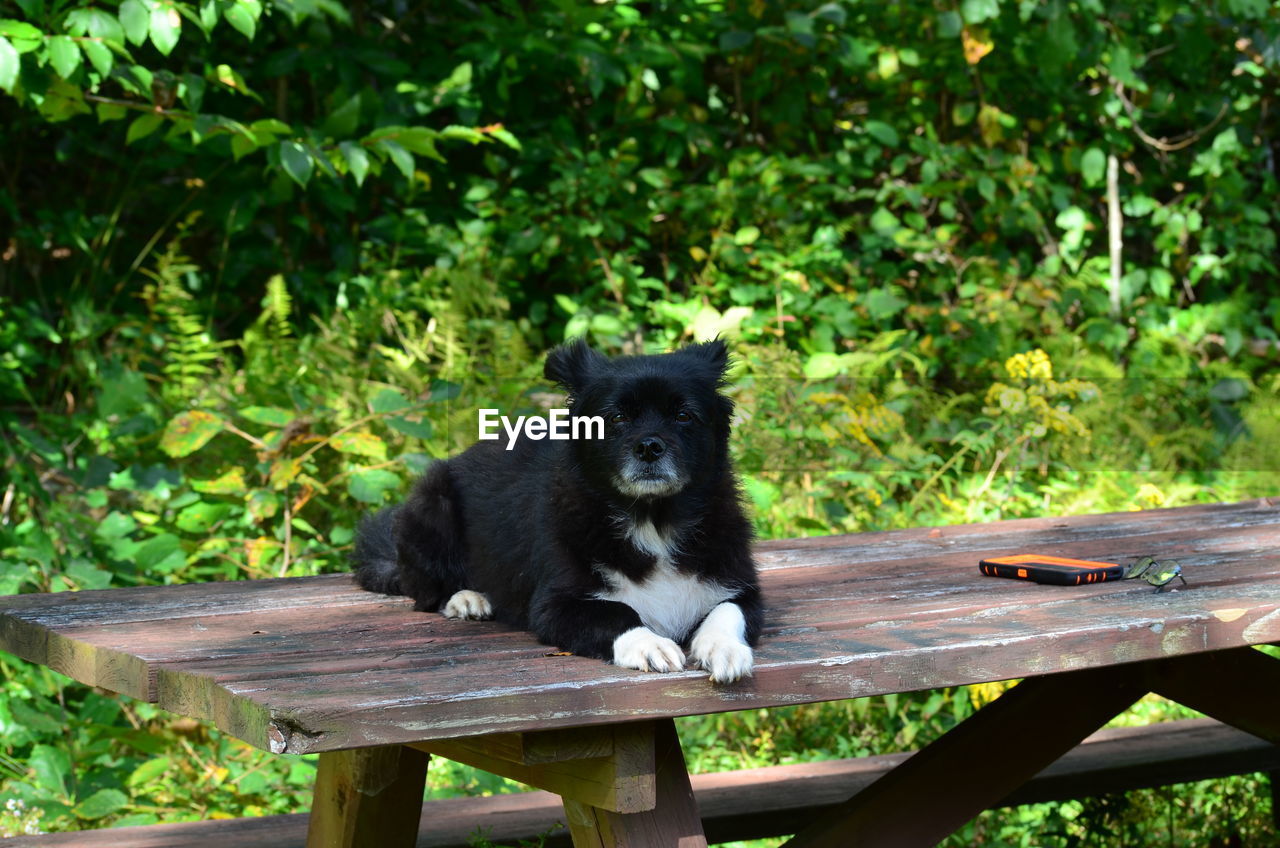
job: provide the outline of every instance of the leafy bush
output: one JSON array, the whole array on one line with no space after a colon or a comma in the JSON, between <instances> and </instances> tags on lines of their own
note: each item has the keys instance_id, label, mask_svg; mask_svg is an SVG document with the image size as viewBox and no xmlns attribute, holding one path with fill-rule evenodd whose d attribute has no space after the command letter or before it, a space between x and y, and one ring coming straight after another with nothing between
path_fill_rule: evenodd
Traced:
<instances>
[{"instance_id":1,"label":"leafy bush","mask_svg":"<svg viewBox=\"0 0 1280 848\"><path fill-rule=\"evenodd\" d=\"M398 495L414 471L470 442L479 405L528 412L548 403L539 354L566 336L584 335L614 353L656 349L721 332L736 339L737 454L761 536L773 537L1158 506L1275 494L1278 424L1275 143L1269 119L1280 58L1280 5L1242 0L1207 3L819 3L433 3L248 0L62 2L17 0L0 17L0 221L0 593L339 571L359 513ZM0 813L5 832L292 809L305 805L309 764L265 757L213 732L0 657L0 779L15 803ZM986 696L973 689L686 721L681 732L698 767L730 767L911 747L944 730ZM1206 842L1232 824L1262 845L1265 807L1244 780L982 817L961 839L1077 845L1090 833L1133 833L1176 842L1166 811ZM496 791L509 787L459 767L432 773L434 793ZM1111 262L1111 222L1123 240L1118 267Z\"/></svg>"}]
</instances>

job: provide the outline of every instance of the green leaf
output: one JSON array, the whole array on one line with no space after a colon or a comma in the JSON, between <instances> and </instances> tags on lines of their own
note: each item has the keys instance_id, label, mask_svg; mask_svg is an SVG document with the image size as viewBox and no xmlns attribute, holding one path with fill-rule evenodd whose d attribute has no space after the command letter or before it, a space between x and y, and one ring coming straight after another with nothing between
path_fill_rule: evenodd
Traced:
<instances>
[{"instance_id":1,"label":"green leaf","mask_svg":"<svg viewBox=\"0 0 1280 848\"><path fill-rule=\"evenodd\" d=\"M393 417L386 420L389 427L409 437L425 440L431 438L434 429L429 419L413 420L403 417Z\"/></svg>"},{"instance_id":2,"label":"green leaf","mask_svg":"<svg viewBox=\"0 0 1280 848\"><path fill-rule=\"evenodd\" d=\"M494 138L511 148L518 151L522 151L522 146L519 140L509 131L500 125L489 130L489 134Z\"/></svg>"},{"instance_id":3,"label":"green leaf","mask_svg":"<svg viewBox=\"0 0 1280 848\"><path fill-rule=\"evenodd\" d=\"M339 151L345 160L357 186L361 186L369 169L369 155L363 147L351 141L343 141L339 146Z\"/></svg>"},{"instance_id":4,"label":"green leaf","mask_svg":"<svg viewBox=\"0 0 1280 848\"><path fill-rule=\"evenodd\" d=\"M132 43L139 46L146 41L150 27L150 13L145 5L139 0L124 0L120 5L118 16L126 37Z\"/></svg>"},{"instance_id":5,"label":"green leaf","mask_svg":"<svg viewBox=\"0 0 1280 848\"><path fill-rule=\"evenodd\" d=\"M281 499L275 492L264 489L258 489L250 493L246 500L246 508L253 519L257 522L272 517L278 513L281 505Z\"/></svg>"},{"instance_id":6,"label":"green leaf","mask_svg":"<svg viewBox=\"0 0 1280 848\"><path fill-rule=\"evenodd\" d=\"M216 478L209 480L191 480L192 489L198 492L214 494L239 494L245 491L246 485L243 468L235 467Z\"/></svg>"},{"instance_id":7,"label":"green leaf","mask_svg":"<svg viewBox=\"0 0 1280 848\"><path fill-rule=\"evenodd\" d=\"M249 129L256 134L290 135L294 132L289 125L278 119L272 118L268 118L255 121L249 125Z\"/></svg>"},{"instance_id":8,"label":"green leaf","mask_svg":"<svg viewBox=\"0 0 1280 848\"><path fill-rule=\"evenodd\" d=\"M980 195L988 202L994 202L997 190L997 186L994 179L989 175L984 173L979 175L977 182L977 187Z\"/></svg>"},{"instance_id":9,"label":"green leaf","mask_svg":"<svg viewBox=\"0 0 1280 848\"><path fill-rule=\"evenodd\" d=\"M1081 159L1081 172L1086 184L1091 186L1096 185L1103 179L1106 167L1106 155L1099 148L1089 148L1083 155Z\"/></svg>"},{"instance_id":10,"label":"green leaf","mask_svg":"<svg viewBox=\"0 0 1280 848\"><path fill-rule=\"evenodd\" d=\"M148 540L139 547L134 556L135 561L139 570L145 572L165 573L173 571L185 565L185 557L179 537L170 533L163 533Z\"/></svg>"},{"instance_id":11,"label":"green leaf","mask_svg":"<svg viewBox=\"0 0 1280 848\"><path fill-rule=\"evenodd\" d=\"M108 76L114 64L114 60L111 50L103 43L99 41L88 40L81 42L80 46L96 71L104 78Z\"/></svg>"},{"instance_id":12,"label":"green leaf","mask_svg":"<svg viewBox=\"0 0 1280 848\"><path fill-rule=\"evenodd\" d=\"M132 122L126 136L126 145L149 135L159 128L164 122L164 118L160 115L153 113L144 113Z\"/></svg>"},{"instance_id":13,"label":"green leaf","mask_svg":"<svg viewBox=\"0 0 1280 848\"><path fill-rule=\"evenodd\" d=\"M999 0L964 0L961 4L961 14L965 22L969 24L977 24L999 15Z\"/></svg>"},{"instance_id":14,"label":"green leaf","mask_svg":"<svg viewBox=\"0 0 1280 848\"><path fill-rule=\"evenodd\" d=\"M454 69L448 78L439 83L436 87L437 92L444 93L459 89L464 90L470 87L473 77L473 68L470 62L463 62Z\"/></svg>"},{"instance_id":15,"label":"green leaf","mask_svg":"<svg viewBox=\"0 0 1280 848\"><path fill-rule=\"evenodd\" d=\"M124 538L137 529L137 521L130 516L120 512L113 511L102 520L95 532L96 536L108 542Z\"/></svg>"},{"instance_id":16,"label":"green leaf","mask_svg":"<svg viewBox=\"0 0 1280 848\"><path fill-rule=\"evenodd\" d=\"M451 140L457 140L466 141L473 144L486 143L488 139L485 134L473 128L459 125L449 125L439 132L439 137Z\"/></svg>"},{"instance_id":17,"label":"green leaf","mask_svg":"<svg viewBox=\"0 0 1280 848\"><path fill-rule=\"evenodd\" d=\"M170 767L171 761L168 757L157 757L146 761L133 770L126 780L126 786L135 787L149 783L160 777Z\"/></svg>"},{"instance_id":18,"label":"green leaf","mask_svg":"<svg viewBox=\"0 0 1280 848\"><path fill-rule=\"evenodd\" d=\"M326 174L331 177L336 178L339 176L337 170L324 151L313 144L307 144L306 147L310 154L314 163Z\"/></svg>"},{"instance_id":19,"label":"green leaf","mask_svg":"<svg viewBox=\"0 0 1280 848\"><path fill-rule=\"evenodd\" d=\"M812 380L822 380L827 379L841 372L843 368L844 361L841 356L833 353L819 352L811 355L804 365L804 373L806 378Z\"/></svg>"},{"instance_id":20,"label":"green leaf","mask_svg":"<svg viewBox=\"0 0 1280 848\"><path fill-rule=\"evenodd\" d=\"M65 79L71 76L82 62L82 55L76 43L70 36L58 35L50 38L48 43L50 63L58 74Z\"/></svg>"},{"instance_id":21,"label":"green leaf","mask_svg":"<svg viewBox=\"0 0 1280 848\"><path fill-rule=\"evenodd\" d=\"M34 746L26 764L34 771L35 784L62 799L67 797L67 779L71 772L71 765L69 756L64 749L41 744Z\"/></svg>"},{"instance_id":22,"label":"green leaf","mask_svg":"<svg viewBox=\"0 0 1280 848\"><path fill-rule=\"evenodd\" d=\"M386 445L382 440L372 433L365 431L354 431L333 436L329 441L330 446L339 451L346 453L352 453L381 460L386 458Z\"/></svg>"},{"instance_id":23,"label":"green leaf","mask_svg":"<svg viewBox=\"0 0 1280 848\"><path fill-rule=\"evenodd\" d=\"M241 2L236 2L224 11L224 19L247 38L253 40L256 28L256 20L247 5Z\"/></svg>"},{"instance_id":24,"label":"green leaf","mask_svg":"<svg viewBox=\"0 0 1280 848\"><path fill-rule=\"evenodd\" d=\"M869 222L873 230L882 235L891 235L901 229L901 221L888 209L884 207L880 207L872 215Z\"/></svg>"},{"instance_id":25,"label":"green leaf","mask_svg":"<svg viewBox=\"0 0 1280 848\"><path fill-rule=\"evenodd\" d=\"M240 416L255 423L275 427L284 427L296 417L296 413L281 408L271 407L252 406L237 410Z\"/></svg>"},{"instance_id":26,"label":"green leaf","mask_svg":"<svg viewBox=\"0 0 1280 848\"><path fill-rule=\"evenodd\" d=\"M262 98L247 86L242 75L229 65L222 63L215 67L214 79L219 83L237 92L250 97L262 104Z\"/></svg>"},{"instance_id":27,"label":"green leaf","mask_svg":"<svg viewBox=\"0 0 1280 848\"><path fill-rule=\"evenodd\" d=\"M0 35L0 88L7 92L12 93L20 68L20 59L17 49L5 38Z\"/></svg>"},{"instance_id":28,"label":"green leaf","mask_svg":"<svg viewBox=\"0 0 1280 848\"><path fill-rule=\"evenodd\" d=\"M74 806L72 812L78 817L84 819L98 819L116 812L128 805L128 798L120 789L108 788L99 790Z\"/></svg>"},{"instance_id":29,"label":"green leaf","mask_svg":"<svg viewBox=\"0 0 1280 848\"><path fill-rule=\"evenodd\" d=\"M230 144L234 159L238 161L246 155L258 149L259 145L256 140L239 135L232 137Z\"/></svg>"},{"instance_id":30,"label":"green leaf","mask_svg":"<svg viewBox=\"0 0 1280 848\"><path fill-rule=\"evenodd\" d=\"M401 482L399 477L394 473L385 469L367 469L352 474L348 480L348 491L351 496L361 502L373 504L381 503L388 492L398 490Z\"/></svg>"},{"instance_id":31,"label":"green leaf","mask_svg":"<svg viewBox=\"0 0 1280 848\"><path fill-rule=\"evenodd\" d=\"M884 122L876 120L871 120L866 123L865 128L868 134L884 147L896 147L899 142L899 137L897 131L891 126Z\"/></svg>"},{"instance_id":32,"label":"green leaf","mask_svg":"<svg viewBox=\"0 0 1280 848\"><path fill-rule=\"evenodd\" d=\"M112 573L84 559L76 558L64 569L63 576L71 580L79 590L87 590L107 588L110 584L112 579Z\"/></svg>"},{"instance_id":33,"label":"green leaf","mask_svg":"<svg viewBox=\"0 0 1280 848\"><path fill-rule=\"evenodd\" d=\"M199 13L200 25L206 34L210 33L216 25L217 19L218 4L217 0L205 0L200 4Z\"/></svg>"},{"instance_id":34,"label":"green leaf","mask_svg":"<svg viewBox=\"0 0 1280 848\"><path fill-rule=\"evenodd\" d=\"M396 412L407 408L412 405L401 392L387 388L383 388L376 393L370 402L371 410L376 413L385 413Z\"/></svg>"},{"instance_id":35,"label":"green leaf","mask_svg":"<svg viewBox=\"0 0 1280 848\"><path fill-rule=\"evenodd\" d=\"M390 139L380 139L375 144L375 148L385 153L396 167L404 176L408 180L412 181L414 172L414 160L412 154L397 142Z\"/></svg>"},{"instance_id":36,"label":"green leaf","mask_svg":"<svg viewBox=\"0 0 1280 848\"><path fill-rule=\"evenodd\" d=\"M203 101L203 97L207 87L207 83L203 77L192 73L183 74L180 96L189 109L194 112L199 111Z\"/></svg>"},{"instance_id":37,"label":"green leaf","mask_svg":"<svg viewBox=\"0 0 1280 848\"><path fill-rule=\"evenodd\" d=\"M741 246L746 246L754 244L760 238L761 232L758 227L749 225L741 228L734 233L734 244Z\"/></svg>"},{"instance_id":38,"label":"green leaf","mask_svg":"<svg viewBox=\"0 0 1280 848\"><path fill-rule=\"evenodd\" d=\"M314 170L314 162L308 150L302 145L293 141L286 141L280 143L280 158L282 167L287 174L302 187L306 186Z\"/></svg>"},{"instance_id":39,"label":"green leaf","mask_svg":"<svg viewBox=\"0 0 1280 848\"><path fill-rule=\"evenodd\" d=\"M61 721L45 712L39 711L23 701L10 699L8 706L14 717L25 729L45 735L62 736L66 729ZM29 765L36 765L29 759ZM35 753L33 748L32 759Z\"/></svg>"},{"instance_id":40,"label":"green leaf","mask_svg":"<svg viewBox=\"0 0 1280 848\"><path fill-rule=\"evenodd\" d=\"M175 458L189 455L202 447L223 429L224 423L222 418L212 413L202 410L193 410L180 414L169 421L161 438L160 447L168 455Z\"/></svg>"},{"instance_id":41,"label":"green leaf","mask_svg":"<svg viewBox=\"0 0 1280 848\"><path fill-rule=\"evenodd\" d=\"M442 134L424 127L413 127L403 129L396 135L393 141L412 154L423 155L443 163L444 159L438 152L436 146L436 139Z\"/></svg>"},{"instance_id":42,"label":"green leaf","mask_svg":"<svg viewBox=\"0 0 1280 848\"><path fill-rule=\"evenodd\" d=\"M117 76L120 81L136 93L150 100L154 78L150 70L142 66L134 64L127 69L127 74Z\"/></svg>"},{"instance_id":43,"label":"green leaf","mask_svg":"<svg viewBox=\"0 0 1280 848\"><path fill-rule=\"evenodd\" d=\"M40 30L26 22L10 19L0 19L0 38L7 39L16 52L20 54L34 51L44 45L44 35Z\"/></svg>"},{"instance_id":44,"label":"green leaf","mask_svg":"<svg viewBox=\"0 0 1280 848\"><path fill-rule=\"evenodd\" d=\"M176 45L180 35L182 18L172 5L155 5L150 12L149 21L151 41L163 55L168 56Z\"/></svg>"},{"instance_id":45,"label":"green leaf","mask_svg":"<svg viewBox=\"0 0 1280 848\"><path fill-rule=\"evenodd\" d=\"M125 33L118 19L103 10L91 7L75 9L67 15L67 30L69 34L82 36L86 35L99 39L120 42L125 41Z\"/></svg>"},{"instance_id":46,"label":"green leaf","mask_svg":"<svg viewBox=\"0 0 1280 848\"><path fill-rule=\"evenodd\" d=\"M357 127L361 110L361 96L359 92L347 99L332 112L325 121L322 128L324 133L335 138L344 138L353 134Z\"/></svg>"},{"instance_id":47,"label":"green leaf","mask_svg":"<svg viewBox=\"0 0 1280 848\"><path fill-rule=\"evenodd\" d=\"M554 299L557 305L562 310L567 314L571 316L575 315L581 308L580 304L575 300L564 294L555 294Z\"/></svg>"},{"instance_id":48,"label":"green leaf","mask_svg":"<svg viewBox=\"0 0 1280 848\"><path fill-rule=\"evenodd\" d=\"M863 301L867 308L871 318L875 320L883 320L892 317L909 305L909 301L899 296L893 290L886 288L871 289L866 295Z\"/></svg>"},{"instance_id":49,"label":"green leaf","mask_svg":"<svg viewBox=\"0 0 1280 848\"><path fill-rule=\"evenodd\" d=\"M203 533L228 516L232 510L231 505L224 503L217 503L197 502L186 507L181 510L175 520L175 525L181 530L191 533Z\"/></svg>"}]
</instances>

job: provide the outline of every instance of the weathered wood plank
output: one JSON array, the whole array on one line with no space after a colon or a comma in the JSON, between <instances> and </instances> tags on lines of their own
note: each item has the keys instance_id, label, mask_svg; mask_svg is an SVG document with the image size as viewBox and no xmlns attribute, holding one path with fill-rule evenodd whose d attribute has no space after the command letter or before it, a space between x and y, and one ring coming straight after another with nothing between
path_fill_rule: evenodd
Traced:
<instances>
[{"instance_id":1,"label":"weathered wood plank","mask_svg":"<svg viewBox=\"0 0 1280 848\"><path fill-rule=\"evenodd\" d=\"M246 680L220 679L218 669L205 666L191 675L210 684L207 715L229 731L257 744L300 753L345 744L381 744L431 737L448 738L488 732L557 727L844 698L1028 676L1280 640L1280 591L1260 606L1258 597L1243 597L1233 588L1155 594L1145 588L1092 605L1084 600L1045 608L1036 604L1001 615L973 614L903 625L885 605L886 622L845 631L828 630L767 638L759 651L755 677L731 687L712 687L699 671L659 676L615 668L584 658L545 657L536 647L529 657L491 658L473 673L441 674L432 668L371 669L361 673ZM279 740L247 735L247 728L223 721L236 708L255 709L262 718L253 727L283 726ZM161 675L184 675L179 668Z\"/></svg>"},{"instance_id":2,"label":"weathered wood plank","mask_svg":"<svg viewBox=\"0 0 1280 848\"><path fill-rule=\"evenodd\" d=\"M383 848L413 848L416 842L429 757L425 753L403 746L387 746L379 748L347 750L322 754L320 758L312 813L308 823L306 848L363 848L368 845Z\"/></svg>"},{"instance_id":3,"label":"weathered wood plank","mask_svg":"<svg viewBox=\"0 0 1280 848\"><path fill-rule=\"evenodd\" d=\"M643 722L600 728L585 728L574 731L583 739L574 746L582 752L596 755L577 759L560 756L538 758L543 762L531 764L523 762L523 744L515 751L506 737L495 741L482 737L476 740L443 740L414 743L413 747L576 800L592 807L618 813L635 813L652 810L657 800L657 785L655 775L655 726L656 722Z\"/></svg>"},{"instance_id":4,"label":"weathered wood plank","mask_svg":"<svg viewBox=\"0 0 1280 848\"><path fill-rule=\"evenodd\" d=\"M458 741L459 745L483 755L519 765L531 766L565 762L572 760L594 759L611 756L618 750L619 734L624 747L638 740L643 750L653 747L645 735L643 740L632 739L637 734L634 729L608 727L604 728L575 728L571 729L492 734ZM420 746L431 752L432 744Z\"/></svg>"},{"instance_id":5,"label":"weathered wood plank","mask_svg":"<svg viewBox=\"0 0 1280 848\"><path fill-rule=\"evenodd\" d=\"M1280 746L1280 659L1247 648L1211 655L1184 657L1155 667L1148 682L1152 689L1162 695Z\"/></svg>"},{"instance_id":6,"label":"weathered wood plank","mask_svg":"<svg viewBox=\"0 0 1280 848\"><path fill-rule=\"evenodd\" d=\"M707 842L674 723L670 718L648 723L656 758L656 806L640 811L619 811L604 809L574 797L564 796L564 811L575 848L706 848Z\"/></svg>"},{"instance_id":7,"label":"weathered wood plank","mask_svg":"<svg viewBox=\"0 0 1280 848\"><path fill-rule=\"evenodd\" d=\"M1078 539L1135 539L1181 527L1212 527L1222 530L1274 524L1276 507L1280 507L1280 498L1272 497L1232 503L1203 504L1171 509L1134 511L1068 516L1013 519L992 523L978 523L762 541L756 546L759 551L784 557L793 552L804 558L821 549L853 546L862 550L865 560L854 558L853 563L880 559L874 552L889 545L907 558L935 554L961 544L964 550L1007 547L1011 543L1031 545L1046 542L1067 542Z\"/></svg>"},{"instance_id":8,"label":"weathered wood plank","mask_svg":"<svg viewBox=\"0 0 1280 848\"><path fill-rule=\"evenodd\" d=\"M98 590L5 596L5 612L24 612L23 617L52 627L86 624L108 625L121 622L196 617L204 615L350 603L375 606L388 601L387 597L361 591L346 573L313 577L273 578L258 580L183 584L160 587L121 587Z\"/></svg>"}]
</instances>

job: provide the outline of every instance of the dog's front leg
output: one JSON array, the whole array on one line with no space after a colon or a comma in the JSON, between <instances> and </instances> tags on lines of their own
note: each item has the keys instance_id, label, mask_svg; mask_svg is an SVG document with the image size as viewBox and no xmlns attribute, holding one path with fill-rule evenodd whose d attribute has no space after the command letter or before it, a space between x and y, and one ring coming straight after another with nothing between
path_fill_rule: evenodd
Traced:
<instances>
[{"instance_id":1,"label":"dog's front leg","mask_svg":"<svg viewBox=\"0 0 1280 848\"><path fill-rule=\"evenodd\" d=\"M753 589L741 593L734 599L720 603L703 620L695 632L690 644L690 658L709 673L710 680L715 683L728 683L753 674L754 658L751 646L758 638L762 615L759 592Z\"/></svg>"},{"instance_id":2,"label":"dog's front leg","mask_svg":"<svg viewBox=\"0 0 1280 848\"><path fill-rule=\"evenodd\" d=\"M685 663L684 654L678 644L644 626L635 610L621 602L565 595L552 595L534 600L531 613L531 627L539 640L581 656L590 656L608 660L619 666L645 671L666 672L683 670Z\"/></svg>"}]
</instances>

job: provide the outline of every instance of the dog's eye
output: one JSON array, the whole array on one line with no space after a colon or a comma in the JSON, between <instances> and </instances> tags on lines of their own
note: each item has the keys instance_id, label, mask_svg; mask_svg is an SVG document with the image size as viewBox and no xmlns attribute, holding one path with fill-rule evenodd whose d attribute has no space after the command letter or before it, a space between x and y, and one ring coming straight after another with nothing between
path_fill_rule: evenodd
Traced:
<instances>
[{"instance_id":1,"label":"dog's eye","mask_svg":"<svg viewBox=\"0 0 1280 848\"><path fill-rule=\"evenodd\" d=\"M629 420L628 416L620 412L610 416L609 421L612 424L623 424L628 422Z\"/></svg>"},{"instance_id":2,"label":"dog's eye","mask_svg":"<svg viewBox=\"0 0 1280 848\"><path fill-rule=\"evenodd\" d=\"M680 410L675 416L675 420L680 423L690 423L693 419L691 413L686 410Z\"/></svg>"}]
</instances>

